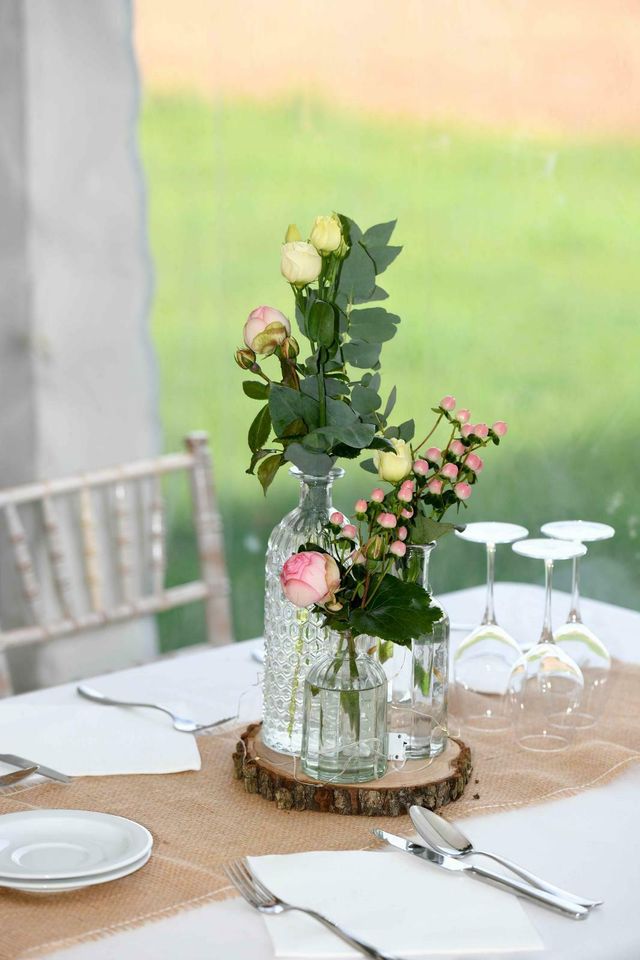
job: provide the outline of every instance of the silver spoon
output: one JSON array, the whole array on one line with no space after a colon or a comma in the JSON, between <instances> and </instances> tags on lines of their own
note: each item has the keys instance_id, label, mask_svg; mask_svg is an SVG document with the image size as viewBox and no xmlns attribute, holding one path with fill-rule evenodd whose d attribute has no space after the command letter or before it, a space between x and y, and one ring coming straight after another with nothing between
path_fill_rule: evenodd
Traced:
<instances>
[{"instance_id":1,"label":"silver spoon","mask_svg":"<svg viewBox=\"0 0 640 960\"><path fill-rule=\"evenodd\" d=\"M510 860L475 848L470 840L458 827L431 811L415 805L409 811L414 827L422 839L437 853L460 859L473 854L485 856L499 863L523 879L540 889L588 908L600 905L603 901L596 901L575 896L547 882Z\"/></svg>"},{"instance_id":2,"label":"silver spoon","mask_svg":"<svg viewBox=\"0 0 640 960\"><path fill-rule=\"evenodd\" d=\"M150 708L158 710L168 715L172 720L174 728L181 732L195 733L221 725L235 718L227 717L208 724L202 724L177 715L165 707L157 704L118 700L110 698L98 691L85 685L78 685L77 690L78 694L88 700L104 705Z\"/></svg>"}]
</instances>

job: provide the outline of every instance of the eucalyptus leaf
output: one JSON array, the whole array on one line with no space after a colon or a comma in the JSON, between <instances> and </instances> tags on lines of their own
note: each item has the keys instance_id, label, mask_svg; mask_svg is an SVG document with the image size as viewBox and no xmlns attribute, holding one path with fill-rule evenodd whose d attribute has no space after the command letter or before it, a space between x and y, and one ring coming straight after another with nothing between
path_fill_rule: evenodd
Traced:
<instances>
[{"instance_id":1,"label":"eucalyptus leaf","mask_svg":"<svg viewBox=\"0 0 640 960\"><path fill-rule=\"evenodd\" d=\"M370 449L378 450L382 450L395 451L394 447L390 440L384 436L374 436L369 446Z\"/></svg>"},{"instance_id":2,"label":"eucalyptus leaf","mask_svg":"<svg viewBox=\"0 0 640 960\"><path fill-rule=\"evenodd\" d=\"M381 343L392 339L397 330L397 324L401 321L398 316L387 311L382 307L356 308L350 313L349 333L352 338L366 341L370 343Z\"/></svg>"},{"instance_id":3,"label":"eucalyptus leaf","mask_svg":"<svg viewBox=\"0 0 640 960\"><path fill-rule=\"evenodd\" d=\"M274 428L277 436L281 436L289 424L298 419L302 419L310 431L317 427L319 420L319 404L304 393L283 385L275 383L271 385L269 400L269 409Z\"/></svg>"},{"instance_id":4,"label":"eucalyptus leaf","mask_svg":"<svg viewBox=\"0 0 640 960\"><path fill-rule=\"evenodd\" d=\"M244 392L249 398L261 400L265 400L268 398L269 390L269 385L258 381L243 381L242 386Z\"/></svg>"},{"instance_id":5,"label":"eucalyptus leaf","mask_svg":"<svg viewBox=\"0 0 640 960\"><path fill-rule=\"evenodd\" d=\"M405 442L409 442L413 439L415 432L415 422L412 418L400 424L397 429L396 438L404 440Z\"/></svg>"},{"instance_id":6,"label":"eucalyptus leaf","mask_svg":"<svg viewBox=\"0 0 640 960\"><path fill-rule=\"evenodd\" d=\"M375 430L375 425L358 422L357 421L352 424L343 424L321 428L315 434L321 434L331 439L331 443L340 443L360 450L366 448L373 437Z\"/></svg>"},{"instance_id":7,"label":"eucalyptus leaf","mask_svg":"<svg viewBox=\"0 0 640 960\"><path fill-rule=\"evenodd\" d=\"M395 385L394 385L391 390L384 409L383 416L385 422L393 410L395 406L397 395L397 389Z\"/></svg>"},{"instance_id":8,"label":"eucalyptus leaf","mask_svg":"<svg viewBox=\"0 0 640 960\"><path fill-rule=\"evenodd\" d=\"M357 298L369 298L375 289L376 267L374 261L362 245L357 241L352 244L349 254L342 264L339 282L339 291L346 298L347 302L352 302Z\"/></svg>"},{"instance_id":9,"label":"eucalyptus leaf","mask_svg":"<svg viewBox=\"0 0 640 960\"><path fill-rule=\"evenodd\" d=\"M381 399L376 390L368 386L357 385L352 389L351 396L351 403L353 408L361 415L371 413L376 410L381 406Z\"/></svg>"},{"instance_id":10,"label":"eucalyptus leaf","mask_svg":"<svg viewBox=\"0 0 640 960\"><path fill-rule=\"evenodd\" d=\"M408 646L413 638L417 638L429 634L432 626L441 615L441 609L432 606L431 597L422 587L414 583L404 582L387 573L372 597L365 607L358 608L351 613L351 621L359 633L367 634Z\"/></svg>"},{"instance_id":11,"label":"eucalyptus leaf","mask_svg":"<svg viewBox=\"0 0 640 960\"><path fill-rule=\"evenodd\" d=\"M325 392L327 397L335 398L349 395L349 386L340 380L329 377L325 377ZM305 378L301 380L300 387L302 392L316 401L318 400L318 381L317 376Z\"/></svg>"},{"instance_id":12,"label":"eucalyptus leaf","mask_svg":"<svg viewBox=\"0 0 640 960\"><path fill-rule=\"evenodd\" d=\"M369 473L377 475L378 471L373 459L369 458L361 462L360 465L362 469Z\"/></svg>"},{"instance_id":13,"label":"eucalyptus leaf","mask_svg":"<svg viewBox=\"0 0 640 960\"><path fill-rule=\"evenodd\" d=\"M362 237L362 243L366 246L373 246L378 247L387 245L397 224L397 219L374 225L366 230Z\"/></svg>"},{"instance_id":14,"label":"eucalyptus leaf","mask_svg":"<svg viewBox=\"0 0 640 960\"><path fill-rule=\"evenodd\" d=\"M260 449L268 439L271 429L271 419L268 405L264 405L254 419L248 431L248 442L250 449L254 452Z\"/></svg>"},{"instance_id":15,"label":"eucalyptus leaf","mask_svg":"<svg viewBox=\"0 0 640 960\"><path fill-rule=\"evenodd\" d=\"M380 344L373 344L362 341L352 340L343 345L342 351L345 362L352 366L360 368L374 368L379 359L381 348Z\"/></svg>"},{"instance_id":16,"label":"eucalyptus leaf","mask_svg":"<svg viewBox=\"0 0 640 960\"><path fill-rule=\"evenodd\" d=\"M268 457L261 462L257 471L257 475L262 487L265 496L278 470L285 460L283 454L279 453Z\"/></svg>"},{"instance_id":17,"label":"eucalyptus leaf","mask_svg":"<svg viewBox=\"0 0 640 960\"><path fill-rule=\"evenodd\" d=\"M358 420L357 414L351 406L345 401L327 397L326 403L327 425L331 426L342 425L350 425Z\"/></svg>"},{"instance_id":18,"label":"eucalyptus leaf","mask_svg":"<svg viewBox=\"0 0 640 960\"><path fill-rule=\"evenodd\" d=\"M323 453L315 453L306 449L300 443L292 443L287 448L284 455L285 459L295 465L304 473L313 476L325 476L333 466L335 459Z\"/></svg>"},{"instance_id":19,"label":"eucalyptus leaf","mask_svg":"<svg viewBox=\"0 0 640 960\"><path fill-rule=\"evenodd\" d=\"M377 275L382 274L401 252L403 248L400 246L383 246L381 247L368 247L368 252L375 264L375 271Z\"/></svg>"}]
</instances>

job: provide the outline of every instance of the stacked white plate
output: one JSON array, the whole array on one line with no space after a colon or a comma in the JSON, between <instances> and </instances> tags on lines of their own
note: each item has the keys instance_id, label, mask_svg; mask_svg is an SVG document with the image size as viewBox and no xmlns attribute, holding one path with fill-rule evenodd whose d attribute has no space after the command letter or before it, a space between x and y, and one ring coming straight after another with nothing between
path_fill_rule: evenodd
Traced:
<instances>
[{"instance_id":1,"label":"stacked white plate","mask_svg":"<svg viewBox=\"0 0 640 960\"><path fill-rule=\"evenodd\" d=\"M0 886L32 893L53 893L70 891L122 878L136 871L146 864L151 854L153 839L148 830L136 822L120 817L97 812L74 810L36 810L28 812L0 815Z\"/></svg>"}]
</instances>

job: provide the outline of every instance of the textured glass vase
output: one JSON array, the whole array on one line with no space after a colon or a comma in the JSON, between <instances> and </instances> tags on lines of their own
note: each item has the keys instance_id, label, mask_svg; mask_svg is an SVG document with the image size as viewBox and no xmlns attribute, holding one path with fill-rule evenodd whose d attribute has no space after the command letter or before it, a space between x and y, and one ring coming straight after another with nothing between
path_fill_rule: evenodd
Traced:
<instances>
[{"instance_id":1,"label":"textured glass vase","mask_svg":"<svg viewBox=\"0 0 640 960\"><path fill-rule=\"evenodd\" d=\"M305 542L321 543L325 525L333 508L331 499L333 481L345 475L343 470L335 467L327 476L317 477L304 474L295 467L290 472L300 483L300 498L298 506L275 527L269 539L266 562L265 605L265 662L263 686L263 741L271 748L282 753L299 754L301 749L304 681L312 662L332 650L331 632L322 626L321 617L305 609L297 608L286 599L279 581L283 563Z\"/></svg>"},{"instance_id":2,"label":"textured glass vase","mask_svg":"<svg viewBox=\"0 0 640 960\"><path fill-rule=\"evenodd\" d=\"M380 778L385 774L387 763L387 678L379 662L367 653L360 652L350 635L340 635L335 653L316 662L308 672L305 684L301 766L306 775L326 783L358 783Z\"/></svg>"},{"instance_id":3,"label":"textured glass vase","mask_svg":"<svg viewBox=\"0 0 640 960\"><path fill-rule=\"evenodd\" d=\"M406 756L411 759L435 757L444 750L447 739L447 710L450 624L448 616L439 601L432 596L432 603L441 613L428 634L412 639L411 648L389 643L379 643L378 650L388 680L389 714L389 731L403 733L408 741ZM394 573L402 580L419 584L431 595L429 580L429 562L436 542L424 545L409 545L405 556L395 566Z\"/></svg>"}]
</instances>

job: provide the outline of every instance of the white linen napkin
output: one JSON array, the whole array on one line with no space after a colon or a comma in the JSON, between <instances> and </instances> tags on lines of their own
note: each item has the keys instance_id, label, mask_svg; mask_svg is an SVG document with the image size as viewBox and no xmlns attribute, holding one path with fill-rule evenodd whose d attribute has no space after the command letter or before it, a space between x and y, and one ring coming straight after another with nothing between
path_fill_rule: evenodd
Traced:
<instances>
[{"instance_id":1,"label":"white linen napkin","mask_svg":"<svg viewBox=\"0 0 640 960\"><path fill-rule=\"evenodd\" d=\"M70 776L95 776L129 774L161 774L201 769L201 760L195 736L174 730L169 719L153 711L86 704L66 705L21 704L8 702L0 705L0 754L14 754L48 766ZM0 764L4 773L9 769Z\"/></svg>"},{"instance_id":2,"label":"white linen napkin","mask_svg":"<svg viewBox=\"0 0 640 960\"><path fill-rule=\"evenodd\" d=\"M491 957L504 952L544 950L544 945L516 897L459 874L452 874L403 853L394 851L342 851L338 852L317 852L250 858L250 864L256 875L276 894L296 905L312 907L382 952L405 958L429 956L435 954L486 954ZM360 956L316 921L296 912L264 917L277 958L309 958L327 960Z\"/></svg>"}]
</instances>

